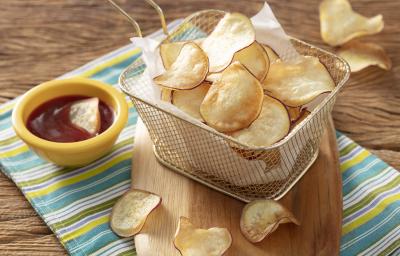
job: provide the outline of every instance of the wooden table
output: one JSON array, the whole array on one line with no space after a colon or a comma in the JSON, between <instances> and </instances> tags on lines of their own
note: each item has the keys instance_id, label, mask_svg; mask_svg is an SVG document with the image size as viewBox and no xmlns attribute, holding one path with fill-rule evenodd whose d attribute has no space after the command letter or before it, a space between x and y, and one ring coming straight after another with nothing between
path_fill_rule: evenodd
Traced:
<instances>
[{"instance_id":1,"label":"wooden table","mask_svg":"<svg viewBox=\"0 0 400 256\"><path fill-rule=\"evenodd\" d=\"M52 0L8 0L3 3L0 9L0 102L4 102L21 94L37 84L54 78L112 50L129 43L128 38L134 35L132 27L107 4L105 0ZM400 0L352 0L353 8L368 16L382 13L385 21L385 28L381 34L365 38L365 41L378 43L386 49L393 62L393 71L385 72L373 67L352 76L336 103L333 115L336 128L376 154L396 168L400 169L400 34L398 9L400 9ZM33 210L20 192L8 178L0 173L0 255L61 255L66 253L55 237ZM283 26L289 34L324 48L330 48L322 44L319 31L318 0L299 1L295 0L268 0ZM169 21L184 17L197 10L212 8L237 11L253 16L262 5L263 1L235 0L174 0L157 0L163 9ZM161 27L158 18L150 7L145 4L144 0L120 0L119 3L136 18L145 35Z\"/></svg>"}]
</instances>

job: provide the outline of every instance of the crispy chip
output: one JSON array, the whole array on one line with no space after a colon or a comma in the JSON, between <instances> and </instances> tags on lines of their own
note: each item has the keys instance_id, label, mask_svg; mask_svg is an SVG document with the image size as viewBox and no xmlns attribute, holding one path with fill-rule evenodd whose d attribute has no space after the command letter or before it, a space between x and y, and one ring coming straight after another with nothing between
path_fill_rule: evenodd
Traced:
<instances>
[{"instance_id":1,"label":"crispy chip","mask_svg":"<svg viewBox=\"0 0 400 256\"><path fill-rule=\"evenodd\" d=\"M269 146L275 143L283 138L288 134L290 126L290 121L287 109L285 107L281 102L269 96L265 95L264 98L261 112L257 118L249 127L230 134L233 137L244 144L251 146Z\"/></svg>"},{"instance_id":2,"label":"crispy chip","mask_svg":"<svg viewBox=\"0 0 400 256\"><path fill-rule=\"evenodd\" d=\"M298 125L308 116L312 113L306 109L302 109L299 116L296 120L291 123L291 127L290 130L292 130Z\"/></svg>"},{"instance_id":3,"label":"crispy chip","mask_svg":"<svg viewBox=\"0 0 400 256\"><path fill-rule=\"evenodd\" d=\"M232 243L232 238L230 232L226 228L222 228L214 227L207 229L203 229L195 228L188 218L184 217L180 217L178 227L175 236L174 242L174 246L178 249L182 256L221 256L228 250Z\"/></svg>"},{"instance_id":4,"label":"crispy chip","mask_svg":"<svg viewBox=\"0 0 400 256\"><path fill-rule=\"evenodd\" d=\"M184 41L179 42L165 43L160 45L160 55L165 69L169 69L175 61L177 58L183 46L186 42Z\"/></svg>"},{"instance_id":5,"label":"crispy chip","mask_svg":"<svg viewBox=\"0 0 400 256\"><path fill-rule=\"evenodd\" d=\"M290 120L291 122L295 122L300 116L301 114L301 106L297 107L292 107L288 106L286 107L289 114Z\"/></svg>"},{"instance_id":6,"label":"crispy chip","mask_svg":"<svg viewBox=\"0 0 400 256\"><path fill-rule=\"evenodd\" d=\"M160 45L160 55L165 69L169 69L173 63L174 63L178 56L181 50L181 49L185 43L190 42L188 41L177 41L179 42L164 43ZM191 41L195 43L199 46L200 46L203 40L203 38L198 39L193 40Z\"/></svg>"},{"instance_id":7,"label":"crispy chip","mask_svg":"<svg viewBox=\"0 0 400 256\"><path fill-rule=\"evenodd\" d=\"M260 81L264 80L268 72L269 66L269 57L267 53L264 49L259 43L255 41L249 46L237 52L234 56L233 61L238 61L244 66Z\"/></svg>"},{"instance_id":8,"label":"crispy chip","mask_svg":"<svg viewBox=\"0 0 400 256\"><path fill-rule=\"evenodd\" d=\"M217 81L220 77L222 72L217 72L219 73L209 73L206 78L206 81L213 82Z\"/></svg>"},{"instance_id":9,"label":"crispy chip","mask_svg":"<svg viewBox=\"0 0 400 256\"><path fill-rule=\"evenodd\" d=\"M210 35L203 41L201 46L206 53L209 59L209 72L214 73L220 72L228 66L231 62L235 53L251 44L255 41L255 31L249 18L244 15L237 13L227 13L219 22Z\"/></svg>"},{"instance_id":10,"label":"crispy chip","mask_svg":"<svg viewBox=\"0 0 400 256\"><path fill-rule=\"evenodd\" d=\"M263 45L264 49L266 52L268 56L270 63L272 63L279 59L279 57L274 50L270 47L266 45Z\"/></svg>"},{"instance_id":11,"label":"crispy chip","mask_svg":"<svg viewBox=\"0 0 400 256\"><path fill-rule=\"evenodd\" d=\"M83 130L87 132L92 135L97 134L100 128L101 123L100 120L99 103L99 99L96 97L92 98L81 100L74 102L69 106L69 119L72 124L78 128Z\"/></svg>"},{"instance_id":12,"label":"crispy chip","mask_svg":"<svg viewBox=\"0 0 400 256\"><path fill-rule=\"evenodd\" d=\"M203 122L200 112L200 106L202 102L210 87L210 84L204 81L201 85L191 90L184 90L174 91L172 94L172 104L176 106L189 115Z\"/></svg>"},{"instance_id":13,"label":"crispy chip","mask_svg":"<svg viewBox=\"0 0 400 256\"><path fill-rule=\"evenodd\" d=\"M375 34L383 30L384 24L382 15L378 15L371 18L368 18L353 11L350 3L346 0L323 0L321 3L319 8L320 12L321 35L324 42L332 46L336 46L344 44L354 38L362 36Z\"/></svg>"},{"instance_id":14,"label":"crispy chip","mask_svg":"<svg viewBox=\"0 0 400 256\"><path fill-rule=\"evenodd\" d=\"M309 56L305 56L300 61L295 63L283 62L279 60L271 64L269 73L263 84L263 88L270 94L281 101L288 106L295 107L303 105L309 102L322 93L332 91L335 87L335 83L323 64L319 62L318 58Z\"/></svg>"},{"instance_id":15,"label":"crispy chip","mask_svg":"<svg viewBox=\"0 0 400 256\"><path fill-rule=\"evenodd\" d=\"M294 217L292 213L283 206L277 202L273 200L255 200L246 205L243 210L240 221L240 227L243 235L251 242L256 243L262 241L265 237L269 235L273 232L278 228L279 224L287 223L291 222L297 224L295 225L300 225L299 221Z\"/></svg>"},{"instance_id":16,"label":"crispy chip","mask_svg":"<svg viewBox=\"0 0 400 256\"><path fill-rule=\"evenodd\" d=\"M172 96L173 90L165 88L161 88L161 100L171 103L172 103Z\"/></svg>"},{"instance_id":17,"label":"crispy chip","mask_svg":"<svg viewBox=\"0 0 400 256\"><path fill-rule=\"evenodd\" d=\"M206 55L200 47L196 44L192 42L186 42L183 46L177 58L166 72L159 76L154 78L155 83L161 86L176 90L183 89L181 90L194 88L197 86L204 80L208 72L208 60Z\"/></svg>"},{"instance_id":18,"label":"crispy chip","mask_svg":"<svg viewBox=\"0 0 400 256\"><path fill-rule=\"evenodd\" d=\"M113 231L119 235L119 236L126 237L132 236L140 232L148 216L161 202L161 197L155 194L145 191L136 189L132 189L124 194L116 203L113 208L110 219L110 225Z\"/></svg>"},{"instance_id":19,"label":"crispy chip","mask_svg":"<svg viewBox=\"0 0 400 256\"><path fill-rule=\"evenodd\" d=\"M263 99L263 91L260 83L243 65L238 62L234 62L222 72L221 77L215 82L212 85L200 107L200 113L208 125L221 132L233 132L249 126L257 117L261 110Z\"/></svg>"},{"instance_id":20,"label":"crispy chip","mask_svg":"<svg viewBox=\"0 0 400 256\"><path fill-rule=\"evenodd\" d=\"M389 57L386 53L384 49L378 45L373 43L365 43L357 41L352 41L342 46L338 51L338 55L346 60L350 66L352 72L357 72L369 66L377 66L385 70L390 70L392 65L391 61Z\"/></svg>"},{"instance_id":21,"label":"crispy chip","mask_svg":"<svg viewBox=\"0 0 400 256\"><path fill-rule=\"evenodd\" d=\"M260 81L264 80L268 72L269 66L269 58L267 53L261 45L255 41L249 46L235 53L233 61L238 61L245 67ZM217 73L209 73L206 79L207 81L214 82L218 79L221 74L221 72Z\"/></svg>"}]
</instances>

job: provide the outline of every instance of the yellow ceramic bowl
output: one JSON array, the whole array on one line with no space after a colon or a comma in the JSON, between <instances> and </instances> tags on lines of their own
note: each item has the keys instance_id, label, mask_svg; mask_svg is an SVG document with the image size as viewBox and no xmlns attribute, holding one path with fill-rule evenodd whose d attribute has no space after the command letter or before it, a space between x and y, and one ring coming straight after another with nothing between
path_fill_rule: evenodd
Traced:
<instances>
[{"instance_id":1,"label":"yellow ceramic bowl","mask_svg":"<svg viewBox=\"0 0 400 256\"><path fill-rule=\"evenodd\" d=\"M13 127L18 136L32 149L40 156L49 161L62 166L81 166L89 163L108 153L114 144L119 134L125 125L128 117L128 107L124 97L120 92L110 86L100 82L88 79L80 78L72 78L74 79L56 80L46 82L35 87L22 96L14 108L12 115L12 121ZM106 130L102 133L92 138L83 141L67 143L61 143L45 140L34 135L27 129L26 124L28 118L32 111L42 104L52 99L69 95L79 95L91 97L97 97L113 108L115 115L113 124Z\"/></svg>"}]
</instances>

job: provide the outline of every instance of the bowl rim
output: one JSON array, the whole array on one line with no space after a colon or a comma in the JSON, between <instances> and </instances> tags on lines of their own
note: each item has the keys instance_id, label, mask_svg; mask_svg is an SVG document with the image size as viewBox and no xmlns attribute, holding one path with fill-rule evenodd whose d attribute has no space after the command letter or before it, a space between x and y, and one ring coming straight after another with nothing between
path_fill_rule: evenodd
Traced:
<instances>
[{"instance_id":1,"label":"bowl rim","mask_svg":"<svg viewBox=\"0 0 400 256\"><path fill-rule=\"evenodd\" d=\"M17 102L12 112L12 125L15 132L24 142L33 147L51 151L64 152L71 152L72 149L75 152L83 152L101 145L104 142L118 135L124 127L128 118L128 106L123 94L113 87L102 82L86 78L76 77L77 78L72 78L48 81L38 85L26 92ZM111 96L112 99L115 103L115 113L114 120L111 126L107 128L104 132L89 139L76 142L55 142L43 139L35 135L26 127L26 123L24 122L22 113L31 101L36 99L37 96L47 91L62 87L69 84L77 84L94 88L102 91ZM72 95L71 93L61 94L57 97ZM85 95L78 92L74 95Z\"/></svg>"}]
</instances>

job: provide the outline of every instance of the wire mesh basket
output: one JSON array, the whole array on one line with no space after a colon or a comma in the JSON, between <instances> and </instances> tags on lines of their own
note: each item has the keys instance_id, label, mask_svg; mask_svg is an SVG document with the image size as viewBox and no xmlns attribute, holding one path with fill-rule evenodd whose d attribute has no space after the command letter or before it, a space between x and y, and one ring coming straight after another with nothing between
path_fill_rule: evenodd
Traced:
<instances>
[{"instance_id":1,"label":"wire mesh basket","mask_svg":"<svg viewBox=\"0 0 400 256\"><path fill-rule=\"evenodd\" d=\"M140 116L147 128L154 145L154 152L158 160L165 165L178 172L219 191L246 202L261 198L280 199L297 182L317 158L320 140L339 91L349 77L349 67L342 59L328 52L296 39L291 39L294 46L300 54L318 57L321 63L325 65L336 85L335 89L325 97L309 116L298 125L282 140L270 147L252 147L245 145L226 135L178 116L167 109L163 109L140 96L137 92L147 81L141 77L146 67L140 58L130 65L120 76L120 87L132 100ZM207 10L195 13L190 16L165 39L161 43L196 39L207 36L226 13L218 10Z\"/></svg>"}]
</instances>

